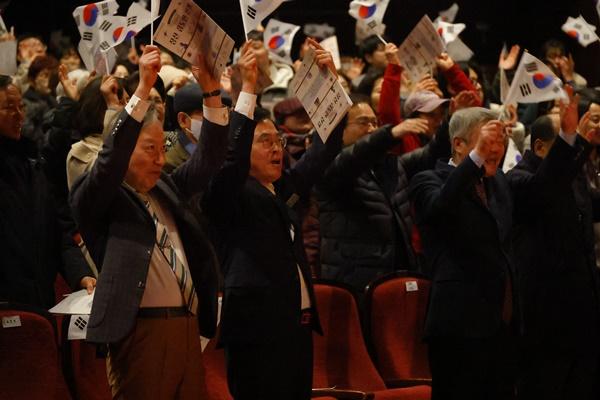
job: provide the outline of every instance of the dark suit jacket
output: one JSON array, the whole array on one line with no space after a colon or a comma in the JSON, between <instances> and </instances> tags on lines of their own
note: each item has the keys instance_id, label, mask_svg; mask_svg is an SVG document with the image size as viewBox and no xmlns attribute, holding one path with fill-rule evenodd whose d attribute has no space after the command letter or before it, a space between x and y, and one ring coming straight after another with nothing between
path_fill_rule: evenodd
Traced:
<instances>
[{"instance_id":1,"label":"dark suit jacket","mask_svg":"<svg viewBox=\"0 0 600 400\"><path fill-rule=\"evenodd\" d=\"M95 164L89 173L83 175L74 185L71 194L71 203L83 237L96 264L101 267L86 338L91 342L110 343L121 340L133 329L145 286L151 256L155 243L155 226L146 207L136 194L122 185L125 174L142 125L123 111L117 120L112 132L107 138ZM189 161L169 175L163 174L151 193L160 197L173 214L184 248L192 277L199 299L198 319L203 336L212 337L215 331L217 296L217 275L216 256L210 243L200 226L187 207L186 199L205 189L211 177L222 162L228 129L205 121L199 146Z\"/></svg>"},{"instance_id":2,"label":"dark suit jacket","mask_svg":"<svg viewBox=\"0 0 600 400\"><path fill-rule=\"evenodd\" d=\"M254 134L255 123L241 114L233 113L231 120L231 140L226 162L213 181L205 197L205 208L224 250L223 272L224 276L224 296L220 331L222 343L254 343L274 338L285 339L287 332L299 326L301 301L298 264L308 288L312 304L316 306L308 267L303 247L300 222L292 205L299 196L308 195L311 186L318 179L341 148L342 124L333 132L325 146L316 134L314 143L293 167L284 171L282 178L275 182L276 196L249 175L251 146ZM315 309L314 330L321 331ZM293 241L290 232L291 226L295 232Z\"/></svg>"},{"instance_id":3,"label":"dark suit jacket","mask_svg":"<svg viewBox=\"0 0 600 400\"><path fill-rule=\"evenodd\" d=\"M592 199L580 167L588 159L590 146L581 139L581 150L577 162L578 168L570 171L568 180L562 180L562 188L541 202L522 202L519 212L515 214L515 225L513 231L513 246L516 274L519 281L521 306L523 314L522 330L528 347L534 345L546 348L576 350L585 353L599 346L598 342L600 315L598 300L598 272L595 266ZM530 178L539 168L543 160L528 150L521 162L506 175L512 184Z\"/></svg>"},{"instance_id":4,"label":"dark suit jacket","mask_svg":"<svg viewBox=\"0 0 600 400\"><path fill-rule=\"evenodd\" d=\"M535 175L511 187L500 169L494 177L483 179L486 188L488 208L484 205L475 192L475 183L482 177L483 171L468 157L456 168L440 160L434 171L427 171L416 175L411 183L411 194L417 214L417 222L421 225L425 252L433 267L433 279L425 327L425 336L487 337L497 333L501 326L506 280L511 278L512 272L510 258L510 231L512 226L513 206L519 207L518 200L524 199L544 198L552 193L561 171L569 170L577 151L561 139L557 139L548 157ZM518 315L518 308L513 296L513 316ZM513 295L518 289L512 281ZM513 203L513 195L519 199Z\"/></svg>"}]
</instances>

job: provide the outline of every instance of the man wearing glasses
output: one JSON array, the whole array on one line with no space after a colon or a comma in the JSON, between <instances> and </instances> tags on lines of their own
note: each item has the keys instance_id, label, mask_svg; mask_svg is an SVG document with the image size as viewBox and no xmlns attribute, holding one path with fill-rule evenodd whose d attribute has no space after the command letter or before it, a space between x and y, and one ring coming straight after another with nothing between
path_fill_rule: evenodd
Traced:
<instances>
[{"instance_id":1,"label":"man wearing glasses","mask_svg":"<svg viewBox=\"0 0 600 400\"><path fill-rule=\"evenodd\" d=\"M305 154L293 167L283 170L282 165L284 142L271 119L254 117L257 64L255 51L248 41L243 48L240 61L243 83L242 91L231 117L229 150L225 163L212 182L205 196L204 209L217 233L219 243L223 253L224 296L221 322L220 343L225 348L229 390L236 400L263 399L309 400L311 394L312 380L312 331L321 332L302 239L301 227L296 213L298 199L308 194L311 186L322 174L341 148L342 123L335 129L325 144L317 137ZM326 65L335 71L330 55L312 42L316 49L318 63L323 69Z\"/></svg>"},{"instance_id":2,"label":"man wearing glasses","mask_svg":"<svg viewBox=\"0 0 600 400\"><path fill-rule=\"evenodd\" d=\"M321 251L322 277L348 284L362 291L368 283L378 276L399 269L417 269L417 260L411 245L412 221L408 199L408 181L411 176L422 170L433 167L436 159L448 155L450 150L447 132L447 123L443 124L435 138L429 145L398 157L389 153L403 135L410 133L425 133L428 129L428 122L423 118L408 119L396 126L388 125L380 128L374 112L370 105L364 102L358 102L350 109L346 126L343 134L344 148L329 168L322 183L317 187L321 226Z\"/></svg>"}]
</instances>

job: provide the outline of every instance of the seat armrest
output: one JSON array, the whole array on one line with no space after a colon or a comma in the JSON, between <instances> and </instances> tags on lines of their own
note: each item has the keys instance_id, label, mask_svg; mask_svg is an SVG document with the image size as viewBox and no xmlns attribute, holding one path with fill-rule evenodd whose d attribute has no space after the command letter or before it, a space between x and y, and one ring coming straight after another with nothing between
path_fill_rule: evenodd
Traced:
<instances>
[{"instance_id":1,"label":"seat armrest","mask_svg":"<svg viewBox=\"0 0 600 400\"><path fill-rule=\"evenodd\" d=\"M371 400L374 398L374 394L360 391L352 390L347 390L337 389L334 387L330 388L313 388L312 391L311 398L328 397L332 397L341 400Z\"/></svg>"}]
</instances>

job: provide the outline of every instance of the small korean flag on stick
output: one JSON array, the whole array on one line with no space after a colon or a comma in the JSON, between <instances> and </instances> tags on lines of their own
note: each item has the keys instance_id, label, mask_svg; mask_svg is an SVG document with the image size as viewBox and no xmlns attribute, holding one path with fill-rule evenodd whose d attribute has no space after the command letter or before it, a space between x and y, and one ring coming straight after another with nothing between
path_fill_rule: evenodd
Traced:
<instances>
[{"instance_id":1,"label":"small korean flag on stick","mask_svg":"<svg viewBox=\"0 0 600 400\"><path fill-rule=\"evenodd\" d=\"M577 40L581 46L586 47L590 44L596 41L600 40L595 31L596 27L592 25L587 23L581 15L576 18L568 17L567 21L562 25L562 30L568 35L573 38Z\"/></svg>"},{"instance_id":2,"label":"small korean flag on stick","mask_svg":"<svg viewBox=\"0 0 600 400\"><path fill-rule=\"evenodd\" d=\"M390 0L353 0L350 4L348 13L358 21L364 22L370 30L375 31L378 26L382 24L383 18ZM388 44L379 34L376 34L383 43Z\"/></svg>"},{"instance_id":3,"label":"small korean flag on stick","mask_svg":"<svg viewBox=\"0 0 600 400\"><path fill-rule=\"evenodd\" d=\"M275 19L271 18L266 26L264 36L264 42L272 57L282 62L292 65L293 63L290 56L293 38L300 28L300 26L295 25L279 21Z\"/></svg>"}]
</instances>

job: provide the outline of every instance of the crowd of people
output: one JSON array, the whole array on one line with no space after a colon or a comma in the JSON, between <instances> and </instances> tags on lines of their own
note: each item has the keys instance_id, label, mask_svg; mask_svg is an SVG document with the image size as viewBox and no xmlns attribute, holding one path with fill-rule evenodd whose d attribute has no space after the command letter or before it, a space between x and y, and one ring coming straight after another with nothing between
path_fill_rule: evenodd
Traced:
<instances>
[{"instance_id":1,"label":"crowd of people","mask_svg":"<svg viewBox=\"0 0 600 400\"><path fill-rule=\"evenodd\" d=\"M18 38L18 73L0 77L0 267L0 300L49 308L55 304L54 283L59 272L72 289L95 292L86 340L99 345L107 359L107 375L114 398L203 399L205 395L200 337L216 335L218 295L223 296L218 343L225 349L229 390L235 399L309 399L312 383L312 333L322 333L312 280L319 277L346 284L360 294L374 279L398 270L417 271L432 280L423 339L428 344L433 399L600 399L600 215L600 91L588 87L563 43L549 39L538 55L564 83L569 99L502 107L499 90L501 69L512 79L520 54L518 44L500 55L495 79L485 77L475 59L457 63L445 52L436 59L437 68L414 82L404 70L395 44L369 35L337 70L331 54L319 45L320 38L306 38L297 52L293 66L271 59L261 31L253 31L240 49L240 55L220 77L213 77L202 54L191 67L157 45L122 46L110 75L98 76L85 70L74 46L48 49L40 37L29 35ZM299 100L289 94L289 85L307 49L314 49L318 66L333 72L354 103L324 143ZM506 156L509 145L523 154L515 167ZM269 75L272 85L263 88L259 75Z\"/></svg>"}]
</instances>

